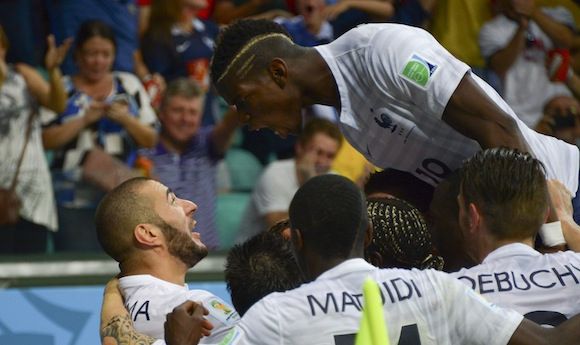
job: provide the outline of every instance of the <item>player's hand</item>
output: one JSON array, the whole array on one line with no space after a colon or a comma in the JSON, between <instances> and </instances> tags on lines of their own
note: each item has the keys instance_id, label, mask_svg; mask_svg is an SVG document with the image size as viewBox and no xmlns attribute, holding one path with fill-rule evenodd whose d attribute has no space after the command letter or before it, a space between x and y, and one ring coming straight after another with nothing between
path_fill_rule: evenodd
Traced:
<instances>
[{"instance_id":1,"label":"player's hand","mask_svg":"<svg viewBox=\"0 0 580 345\"><path fill-rule=\"evenodd\" d=\"M572 195L563 184L559 181L554 179L547 180L549 194L552 202L553 210L556 214L560 220L572 219L573 217Z\"/></svg>"},{"instance_id":2,"label":"player's hand","mask_svg":"<svg viewBox=\"0 0 580 345\"><path fill-rule=\"evenodd\" d=\"M60 46L56 47L55 39L53 35L49 35L47 38L47 44L48 48L45 57L45 65L46 69L50 71L50 70L60 66L64 59L73 41L73 38L66 38Z\"/></svg>"},{"instance_id":3,"label":"player's hand","mask_svg":"<svg viewBox=\"0 0 580 345\"><path fill-rule=\"evenodd\" d=\"M213 325L203 317L209 314L208 310L200 304L190 301L186 301L175 308L166 317L166 322L164 323L165 335L165 340L168 345L189 345L198 344L199 340L204 336L210 336Z\"/></svg>"}]
</instances>

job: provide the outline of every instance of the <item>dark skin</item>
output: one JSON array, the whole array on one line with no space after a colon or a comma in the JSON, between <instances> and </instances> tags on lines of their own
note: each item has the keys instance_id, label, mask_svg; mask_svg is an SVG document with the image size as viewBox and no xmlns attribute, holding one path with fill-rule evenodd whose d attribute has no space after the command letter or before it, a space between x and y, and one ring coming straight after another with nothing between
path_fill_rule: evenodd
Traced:
<instances>
[{"instance_id":1,"label":"dark skin","mask_svg":"<svg viewBox=\"0 0 580 345\"><path fill-rule=\"evenodd\" d=\"M297 54L290 58L277 57L271 60L265 71L259 71L257 67L241 79L237 78L233 72L229 72L217 86L218 90L228 103L237 107L242 121L254 129L266 127L273 129L281 136L300 132L301 120L300 108L316 104L330 105L340 110L341 104L337 86L333 76L326 62L314 48L293 46L289 49L297 49ZM442 116L442 120L460 133L478 142L483 149L492 147L505 146L525 151L529 151L514 119L491 100L470 75L466 73L451 97ZM282 107L286 104L300 104L299 108ZM239 59L231 70L234 71L243 59ZM277 127L283 125L285 131Z\"/></svg>"}]
</instances>

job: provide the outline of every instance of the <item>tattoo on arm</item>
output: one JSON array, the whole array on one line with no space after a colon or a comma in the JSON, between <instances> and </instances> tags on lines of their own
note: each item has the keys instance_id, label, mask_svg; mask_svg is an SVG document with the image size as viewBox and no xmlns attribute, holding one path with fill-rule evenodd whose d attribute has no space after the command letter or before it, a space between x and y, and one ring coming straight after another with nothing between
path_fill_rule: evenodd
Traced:
<instances>
[{"instance_id":1,"label":"tattoo on arm","mask_svg":"<svg viewBox=\"0 0 580 345\"><path fill-rule=\"evenodd\" d=\"M118 315L113 317L101 331L101 338L102 342L107 336L115 339L118 345L152 345L157 339L141 334L137 333L133 326L132 321L129 315L120 316Z\"/></svg>"}]
</instances>

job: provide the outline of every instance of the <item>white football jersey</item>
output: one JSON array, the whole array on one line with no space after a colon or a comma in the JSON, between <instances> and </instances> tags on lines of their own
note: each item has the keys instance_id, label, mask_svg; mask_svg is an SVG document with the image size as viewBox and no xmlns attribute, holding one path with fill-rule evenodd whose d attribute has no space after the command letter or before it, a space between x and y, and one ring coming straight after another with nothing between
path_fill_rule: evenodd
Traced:
<instances>
[{"instance_id":1,"label":"white football jersey","mask_svg":"<svg viewBox=\"0 0 580 345\"><path fill-rule=\"evenodd\" d=\"M315 281L283 293L272 293L253 305L238 324L224 339L223 344L281 345L286 344L353 345L355 336L359 329L363 301L362 288L365 278L370 277L378 283L383 297L385 317L391 344L407 345L506 344L524 317L514 311L501 309L492 305L450 276L434 270L421 270L379 269L360 259L350 259L319 276Z\"/></svg>"},{"instance_id":2,"label":"white football jersey","mask_svg":"<svg viewBox=\"0 0 580 345\"><path fill-rule=\"evenodd\" d=\"M157 339L164 339L164 323L167 315L177 306L187 300L191 300L200 303L210 311L206 317L214 326L211 336L202 338L199 344L218 344L224 336L240 319L236 310L218 297L204 290L189 290L187 285L180 286L154 277L150 275L133 275L119 278L120 287L125 299L125 304L128 309L137 331ZM164 344L164 341L157 341L156 345Z\"/></svg>"},{"instance_id":3,"label":"white football jersey","mask_svg":"<svg viewBox=\"0 0 580 345\"><path fill-rule=\"evenodd\" d=\"M315 47L327 63L337 83L341 104L339 126L346 139L370 161L381 168L394 168L411 173L422 180L435 186L452 171L460 167L463 160L472 156L480 147L477 142L461 134L442 121L441 117L450 98L465 74L470 72L470 67L457 59L444 48L426 30L397 24L371 24L359 26L329 44ZM548 177L557 179L564 183L570 192L575 193L578 187L579 155L578 148L557 139L536 133L521 122L503 99L486 83L475 75L470 75L494 102L517 121L520 130L535 156L545 164Z\"/></svg>"},{"instance_id":4,"label":"white football jersey","mask_svg":"<svg viewBox=\"0 0 580 345\"><path fill-rule=\"evenodd\" d=\"M580 254L570 251L547 254L542 254L522 243L515 243L500 247L489 254L481 264L468 269L464 269L451 274L491 302L500 306L514 309L528 318L541 324L554 326L571 317L580 313Z\"/></svg>"}]
</instances>

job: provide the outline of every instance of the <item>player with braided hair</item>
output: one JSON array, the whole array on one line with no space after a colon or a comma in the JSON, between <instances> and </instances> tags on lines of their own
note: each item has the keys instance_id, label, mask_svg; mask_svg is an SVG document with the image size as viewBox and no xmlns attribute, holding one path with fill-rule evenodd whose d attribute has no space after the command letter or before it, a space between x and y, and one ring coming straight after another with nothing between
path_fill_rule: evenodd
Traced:
<instances>
[{"instance_id":1,"label":"player with braided hair","mask_svg":"<svg viewBox=\"0 0 580 345\"><path fill-rule=\"evenodd\" d=\"M403 200L392 198L375 198L367 200L367 210L373 226L373 240L366 250L365 256L369 262L376 266L385 268L390 267L427 269L431 268L442 270L444 261L440 256L434 254L434 247L427 224L419 210Z\"/></svg>"}]
</instances>

